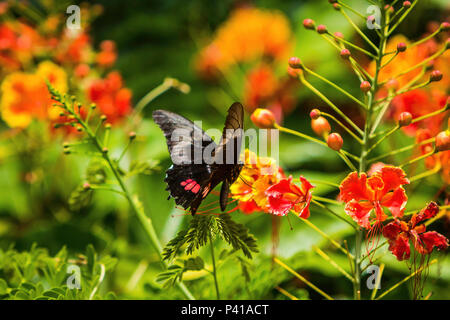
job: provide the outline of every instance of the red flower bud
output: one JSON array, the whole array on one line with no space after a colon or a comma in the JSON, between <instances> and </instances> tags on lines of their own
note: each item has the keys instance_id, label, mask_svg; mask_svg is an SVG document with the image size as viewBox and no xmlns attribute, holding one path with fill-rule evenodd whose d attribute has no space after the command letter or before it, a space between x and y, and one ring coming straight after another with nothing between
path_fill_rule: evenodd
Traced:
<instances>
[{"instance_id":1,"label":"red flower bud","mask_svg":"<svg viewBox=\"0 0 450 320\"><path fill-rule=\"evenodd\" d=\"M338 11L342 8L341 7L338 3L334 3L333 6L334 9Z\"/></svg>"},{"instance_id":2,"label":"red flower bud","mask_svg":"<svg viewBox=\"0 0 450 320\"><path fill-rule=\"evenodd\" d=\"M317 26L317 31L320 35L321 34L327 33L327 29L326 26L321 24L322 25Z\"/></svg>"},{"instance_id":3,"label":"red flower bud","mask_svg":"<svg viewBox=\"0 0 450 320\"><path fill-rule=\"evenodd\" d=\"M252 114L250 118L255 125L260 128L266 129L271 128L273 128L275 123L276 123L275 118L273 114L270 110L261 108L257 108Z\"/></svg>"},{"instance_id":4,"label":"red flower bud","mask_svg":"<svg viewBox=\"0 0 450 320\"><path fill-rule=\"evenodd\" d=\"M311 125L312 129L317 135L322 137L326 135L328 135L331 130L331 127L328 121L324 117L320 116L318 118L311 121Z\"/></svg>"},{"instance_id":5,"label":"red flower bud","mask_svg":"<svg viewBox=\"0 0 450 320\"><path fill-rule=\"evenodd\" d=\"M412 117L411 113L407 112L402 112L399 117L399 118L398 122L401 127L410 125L412 121Z\"/></svg>"},{"instance_id":6,"label":"red flower bud","mask_svg":"<svg viewBox=\"0 0 450 320\"><path fill-rule=\"evenodd\" d=\"M367 81L363 81L360 86L360 89L365 93L369 92L371 88L371 84Z\"/></svg>"},{"instance_id":7,"label":"red flower bud","mask_svg":"<svg viewBox=\"0 0 450 320\"><path fill-rule=\"evenodd\" d=\"M436 149L438 152L450 150L450 133L447 129L447 131L443 131L439 133L436 137L435 144Z\"/></svg>"},{"instance_id":8,"label":"red flower bud","mask_svg":"<svg viewBox=\"0 0 450 320\"><path fill-rule=\"evenodd\" d=\"M375 21L375 16L371 15L367 17L367 21L372 23L373 22Z\"/></svg>"},{"instance_id":9,"label":"red flower bud","mask_svg":"<svg viewBox=\"0 0 450 320\"><path fill-rule=\"evenodd\" d=\"M340 53L340 56L344 59L349 59L349 58L351 55L350 51L347 49L342 49Z\"/></svg>"},{"instance_id":10,"label":"red flower bud","mask_svg":"<svg viewBox=\"0 0 450 320\"><path fill-rule=\"evenodd\" d=\"M343 140L341 136L337 133L332 133L328 136L327 141L327 145L332 149L336 151L338 151L342 148L343 144Z\"/></svg>"},{"instance_id":11,"label":"red flower bud","mask_svg":"<svg viewBox=\"0 0 450 320\"><path fill-rule=\"evenodd\" d=\"M315 22L311 19L307 19L303 20L303 25L306 29L313 30L315 29Z\"/></svg>"},{"instance_id":12,"label":"red flower bud","mask_svg":"<svg viewBox=\"0 0 450 320\"><path fill-rule=\"evenodd\" d=\"M87 190L91 189L91 185L87 182L86 181L83 185L83 189L86 190Z\"/></svg>"},{"instance_id":13,"label":"red flower bud","mask_svg":"<svg viewBox=\"0 0 450 320\"><path fill-rule=\"evenodd\" d=\"M321 115L320 110L316 109L313 109L310 113L310 115L311 119L315 120L316 119Z\"/></svg>"},{"instance_id":14,"label":"red flower bud","mask_svg":"<svg viewBox=\"0 0 450 320\"><path fill-rule=\"evenodd\" d=\"M407 9L411 7L411 2L409 1L404 1L403 3L403 7Z\"/></svg>"},{"instance_id":15,"label":"red flower bud","mask_svg":"<svg viewBox=\"0 0 450 320\"><path fill-rule=\"evenodd\" d=\"M136 132L133 131L129 133L129 138L130 140L134 140L136 137Z\"/></svg>"},{"instance_id":16,"label":"red flower bud","mask_svg":"<svg viewBox=\"0 0 450 320\"><path fill-rule=\"evenodd\" d=\"M440 26L442 32L443 31L450 31L450 23L448 22L442 22Z\"/></svg>"},{"instance_id":17,"label":"red flower bud","mask_svg":"<svg viewBox=\"0 0 450 320\"><path fill-rule=\"evenodd\" d=\"M294 69L302 69L302 64L301 60L297 57L291 57L288 62L290 67Z\"/></svg>"},{"instance_id":18,"label":"red flower bud","mask_svg":"<svg viewBox=\"0 0 450 320\"><path fill-rule=\"evenodd\" d=\"M407 49L407 45L405 43L401 42L397 44L397 51L399 52L403 52Z\"/></svg>"},{"instance_id":19,"label":"red flower bud","mask_svg":"<svg viewBox=\"0 0 450 320\"><path fill-rule=\"evenodd\" d=\"M384 9L390 13L390 14L394 13L394 8L390 5L385 5Z\"/></svg>"},{"instance_id":20,"label":"red flower bud","mask_svg":"<svg viewBox=\"0 0 450 320\"><path fill-rule=\"evenodd\" d=\"M342 38L343 40L344 36L343 33L339 32L335 32L334 35L336 38Z\"/></svg>"},{"instance_id":21,"label":"red flower bud","mask_svg":"<svg viewBox=\"0 0 450 320\"><path fill-rule=\"evenodd\" d=\"M430 75L430 82L439 81L443 78L443 75L441 71L439 70L433 70Z\"/></svg>"}]
</instances>

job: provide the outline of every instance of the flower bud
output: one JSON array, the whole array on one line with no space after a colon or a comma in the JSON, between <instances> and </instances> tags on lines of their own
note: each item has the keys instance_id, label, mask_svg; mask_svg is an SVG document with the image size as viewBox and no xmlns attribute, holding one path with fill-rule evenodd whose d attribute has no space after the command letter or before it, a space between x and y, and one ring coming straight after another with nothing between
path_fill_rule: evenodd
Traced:
<instances>
[{"instance_id":1,"label":"flower bud","mask_svg":"<svg viewBox=\"0 0 450 320\"><path fill-rule=\"evenodd\" d=\"M401 42L397 44L397 50L398 52L402 52L406 51L407 47L407 45L405 43Z\"/></svg>"},{"instance_id":2,"label":"flower bud","mask_svg":"<svg viewBox=\"0 0 450 320\"><path fill-rule=\"evenodd\" d=\"M314 109L310 112L310 116L312 120L316 120L321 114L319 109Z\"/></svg>"},{"instance_id":3,"label":"flower bud","mask_svg":"<svg viewBox=\"0 0 450 320\"><path fill-rule=\"evenodd\" d=\"M441 31L450 31L450 23L448 22L442 22L440 26Z\"/></svg>"},{"instance_id":4,"label":"flower bud","mask_svg":"<svg viewBox=\"0 0 450 320\"><path fill-rule=\"evenodd\" d=\"M313 30L315 29L315 24L313 20L311 19L306 19L304 20L303 21L303 25L306 29Z\"/></svg>"},{"instance_id":5,"label":"flower bud","mask_svg":"<svg viewBox=\"0 0 450 320\"><path fill-rule=\"evenodd\" d=\"M90 107L92 110L96 109L96 104L95 103L91 103Z\"/></svg>"},{"instance_id":6,"label":"flower bud","mask_svg":"<svg viewBox=\"0 0 450 320\"><path fill-rule=\"evenodd\" d=\"M336 151L338 151L342 148L343 144L343 140L341 136L337 133L332 133L328 136L327 141L327 145L332 149Z\"/></svg>"},{"instance_id":7,"label":"flower bud","mask_svg":"<svg viewBox=\"0 0 450 320\"><path fill-rule=\"evenodd\" d=\"M103 122L107 120L107 116L105 115L101 115L100 120Z\"/></svg>"},{"instance_id":8,"label":"flower bud","mask_svg":"<svg viewBox=\"0 0 450 320\"><path fill-rule=\"evenodd\" d=\"M410 8L411 6L411 2L409 1L404 1L403 3L403 7L406 9Z\"/></svg>"},{"instance_id":9,"label":"flower bud","mask_svg":"<svg viewBox=\"0 0 450 320\"><path fill-rule=\"evenodd\" d=\"M334 3L333 6L333 8L337 11L338 11L342 8L341 7L338 3Z\"/></svg>"},{"instance_id":10,"label":"flower bud","mask_svg":"<svg viewBox=\"0 0 450 320\"><path fill-rule=\"evenodd\" d=\"M83 78L87 76L89 74L90 70L90 69L89 65L85 64L81 64L77 65L74 71L75 76L79 78Z\"/></svg>"},{"instance_id":11,"label":"flower bud","mask_svg":"<svg viewBox=\"0 0 450 320\"><path fill-rule=\"evenodd\" d=\"M261 108L257 108L252 114L250 118L255 125L260 128L267 129L269 128L273 128L276 122L273 114L270 110Z\"/></svg>"},{"instance_id":12,"label":"flower bud","mask_svg":"<svg viewBox=\"0 0 450 320\"><path fill-rule=\"evenodd\" d=\"M321 24L322 25L317 26L317 31L319 34L323 34L327 33L327 29L326 26Z\"/></svg>"},{"instance_id":13,"label":"flower bud","mask_svg":"<svg viewBox=\"0 0 450 320\"><path fill-rule=\"evenodd\" d=\"M371 88L371 84L367 81L363 81L360 86L360 89L365 93L369 92Z\"/></svg>"},{"instance_id":14,"label":"flower bud","mask_svg":"<svg viewBox=\"0 0 450 320\"><path fill-rule=\"evenodd\" d=\"M342 49L340 53L340 55L342 58L348 60L351 55L350 51L347 49Z\"/></svg>"},{"instance_id":15,"label":"flower bud","mask_svg":"<svg viewBox=\"0 0 450 320\"><path fill-rule=\"evenodd\" d=\"M311 121L311 125L312 129L318 136L322 137L326 135L328 135L331 130L331 127L328 121L328 120L321 116L318 117L318 118Z\"/></svg>"},{"instance_id":16,"label":"flower bud","mask_svg":"<svg viewBox=\"0 0 450 320\"><path fill-rule=\"evenodd\" d=\"M395 10L394 9L392 5L388 5L387 3L384 8L388 13L393 14Z\"/></svg>"},{"instance_id":17,"label":"flower bud","mask_svg":"<svg viewBox=\"0 0 450 320\"><path fill-rule=\"evenodd\" d=\"M129 138L130 140L134 140L136 137L136 132L133 131L129 133Z\"/></svg>"},{"instance_id":18,"label":"flower bud","mask_svg":"<svg viewBox=\"0 0 450 320\"><path fill-rule=\"evenodd\" d=\"M102 152L105 154L109 152L107 151L109 151L107 147L103 147Z\"/></svg>"},{"instance_id":19,"label":"flower bud","mask_svg":"<svg viewBox=\"0 0 450 320\"><path fill-rule=\"evenodd\" d=\"M447 129L447 131L443 131L441 132L436 136L435 145L437 152L445 151L450 150L450 133Z\"/></svg>"},{"instance_id":20,"label":"flower bud","mask_svg":"<svg viewBox=\"0 0 450 320\"><path fill-rule=\"evenodd\" d=\"M290 67L294 69L302 69L303 67L301 60L297 57L291 57L290 59L289 57L289 62L288 62Z\"/></svg>"},{"instance_id":21,"label":"flower bud","mask_svg":"<svg viewBox=\"0 0 450 320\"><path fill-rule=\"evenodd\" d=\"M443 77L443 75L441 71L439 70L433 70L430 75L430 82L435 82L440 81Z\"/></svg>"},{"instance_id":22,"label":"flower bud","mask_svg":"<svg viewBox=\"0 0 450 320\"><path fill-rule=\"evenodd\" d=\"M83 185L83 189L86 190L90 190L91 189L91 185L87 182L86 181Z\"/></svg>"},{"instance_id":23,"label":"flower bud","mask_svg":"<svg viewBox=\"0 0 450 320\"><path fill-rule=\"evenodd\" d=\"M410 125L412 121L412 117L411 113L407 112L402 112L399 117L398 123L401 127Z\"/></svg>"},{"instance_id":24,"label":"flower bud","mask_svg":"<svg viewBox=\"0 0 450 320\"><path fill-rule=\"evenodd\" d=\"M344 37L343 33L339 32L335 32L334 35L336 38L340 38L343 39Z\"/></svg>"}]
</instances>

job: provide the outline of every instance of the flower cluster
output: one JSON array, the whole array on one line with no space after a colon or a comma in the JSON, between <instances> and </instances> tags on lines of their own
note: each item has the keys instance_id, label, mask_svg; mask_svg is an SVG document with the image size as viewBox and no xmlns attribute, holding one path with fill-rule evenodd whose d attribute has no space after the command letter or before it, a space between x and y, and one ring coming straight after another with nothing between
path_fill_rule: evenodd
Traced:
<instances>
[{"instance_id":1,"label":"flower cluster","mask_svg":"<svg viewBox=\"0 0 450 320\"><path fill-rule=\"evenodd\" d=\"M65 18L58 13L52 11L53 6L52 1L46 1L47 16L37 24L24 19L12 19L13 15L4 15L5 19L0 24L0 71L1 93L0 109L3 120L11 127L25 128L29 126L34 119L51 125L70 122L64 117L59 115L59 111L53 107L46 84L47 80L60 92L69 94L81 92L84 96L81 100L87 103L98 103L97 110L108 117L113 124L128 115L131 110L131 91L124 87L121 75L116 71L110 70L117 58L117 50L114 42L109 40L101 42L99 53L94 50L88 31L90 21L98 15L102 9L98 6L83 5L81 10L83 15L82 28L74 31L65 27ZM2 10L6 12L20 9L6 7ZM65 132L74 132L72 129Z\"/></svg>"},{"instance_id":2,"label":"flower cluster","mask_svg":"<svg viewBox=\"0 0 450 320\"><path fill-rule=\"evenodd\" d=\"M244 159L244 166L240 174L240 177L230 188L233 198L239 201L239 207L242 212L249 214L257 211L269 213L282 216L287 215L290 210L297 212L301 218L309 218L309 206L312 196L312 190L313 186L304 178L300 176L300 187L293 183L292 177L286 177L282 169L276 165L273 159L265 157L260 157L251 151L246 149Z\"/></svg>"},{"instance_id":3,"label":"flower cluster","mask_svg":"<svg viewBox=\"0 0 450 320\"><path fill-rule=\"evenodd\" d=\"M266 108L272 111L277 121L281 122L285 114L289 113L295 107L295 99L294 90L297 85L295 81L284 72L280 74L278 70L283 69L284 61L293 47L292 34L287 18L280 12L249 7L237 8L217 31L210 43L199 53L196 59L196 68L202 78L216 80L226 78L231 82L238 76L242 76L242 100L247 111L251 113L257 108ZM246 72L235 72L240 69Z\"/></svg>"},{"instance_id":4,"label":"flower cluster","mask_svg":"<svg viewBox=\"0 0 450 320\"><path fill-rule=\"evenodd\" d=\"M197 59L196 63L198 71L203 75L209 77L216 77L218 73L226 72L231 66L237 63L247 62L255 59L259 59L264 56L277 60L282 60L286 58L291 46L292 35L288 20L284 15L278 12L265 10L249 7L244 7L234 11L229 18L217 31L212 42L201 51ZM245 24L245 28L241 27Z\"/></svg>"}]
</instances>

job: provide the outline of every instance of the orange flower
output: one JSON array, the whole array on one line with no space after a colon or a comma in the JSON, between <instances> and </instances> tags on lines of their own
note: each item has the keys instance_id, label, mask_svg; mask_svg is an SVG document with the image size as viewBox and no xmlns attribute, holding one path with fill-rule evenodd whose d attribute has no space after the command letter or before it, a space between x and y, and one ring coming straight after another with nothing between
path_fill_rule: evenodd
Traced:
<instances>
[{"instance_id":1,"label":"orange flower","mask_svg":"<svg viewBox=\"0 0 450 320\"><path fill-rule=\"evenodd\" d=\"M280 78L275 75L273 68L266 64L261 64L261 65L251 70L246 77L244 89L244 104L248 112L252 112L259 107L266 107L274 113L277 123L280 123L283 114L292 110L295 104L294 93L294 85L296 81L289 77Z\"/></svg>"},{"instance_id":2,"label":"orange flower","mask_svg":"<svg viewBox=\"0 0 450 320\"><path fill-rule=\"evenodd\" d=\"M412 116L413 119L425 115L443 108L446 103L447 96L444 92L435 89L430 91L422 89L416 89L397 96L392 100L389 117L395 120L399 119L400 115L404 112L409 112ZM428 128L431 132L431 134L436 134L441 130L444 118L446 117L446 113L442 113L410 125L402 127L403 132L413 137L419 128Z\"/></svg>"},{"instance_id":3,"label":"orange flower","mask_svg":"<svg viewBox=\"0 0 450 320\"><path fill-rule=\"evenodd\" d=\"M253 60L264 56L280 60L285 59L291 44L291 32L288 20L282 13L275 11L263 10L255 8L247 7L235 10L224 24L219 29L210 44L201 51L196 62L197 68L202 75L206 77L216 76L222 72L227 70L234 64Z\"/></svg>"},{"instance_id":4,"label":"orange flower","mask_svg":"<svg viewBox=\"0 0 450 320\"><path fill-rule=\"evenodd\" d=\"M425 159L425 165L427 169L431 169L435 168L440 169L443 180L448 184L450 184L450 151L444 151L433 154ZM429 129L421 129L417 131L416 137L416 141L418 144L433 137ZM431 142L426 144L421 145L419 151L420 149L421 154L425 154L431 152L433 149L433 143Z\"/></svg>"},{"instance_id":5,"label":"orange flower","mask_svg":"<svg viewBox=\"0 0 450 320\"><path fill-rule=\"evenodd\" d=\"M387 216L384 212L383 207L388 208L394 217L401 217L407 202L407 196L402 186L410 183L403 170L399 168L391 166L386 166L367 177L367 173L362 173L359 177L357 172L350 173L342 182L340 186L340 199L346 203L345 207L345 211L356 222L361 226L368 229L372 228L373 222L378 223L386 220ZM371 211L375 211L375 217L371 218Z\"/></svg>"},{"instance_id":6,"label":"orange flower","mask_svg":"<svg viewBox=\"0 0 450 320\"><path fill-rule=\"evenodd\" d=\"M91 51L90 38L88 34L82 32L74 36L73 34L68 31L63 34L57 47L57 51L55 57L58 62L63 63L77 64L82 63L88 62Z\"/></svg>"},{"instance_id":7,"label":"orange flower","mask_svg":"<svg viewBox=\"0 0 450 320\"><path fill-rule=\"evenodd\" d=\"M100 46L101 50L97 55L96 60L99 65L105 67L111 67L115 62L117 58L117 55L116 46L114 42L110 40L106 40L101 42Z\"/></svg>"},{"instance_id":8,"label":"orange flower","mask_svg":"<svg viewBox=\"0 0 450 320\"><path fill-rule=\"evenodd\" d=\"M8 70L17 70L24 64L28 63L37 52L42 49L43 44L43 40L39 34L31 27L23 23L17 22L7 22L0 25L0 65Z\"/></svg>"},{"instance_id":9,"label":"orange flower","mask_svg":"<svg viewBox=\"0 0 450 320\"><path fill-rule=\"evenodd\" d=\"M65 71L48 60L40 63L36 72L32 74L20 72L12 73L5 77L1 87L2 95L0 103L3 120L11 127L18 127L23 128L28 126L33 119L46 120L54 120L58 116L59 111L52 107L52 101L46 85L45 80L48 79L60 92L67 92L67 77Z\"/></svg>"},{"instance_id":10,"label":"orange flower","mask_svg":"<svg viewBox=\"0 0 450 320\"><path fill-rule=\"evenodd\" d=\"M398 81L400 88L420 74L422 68L417 68L399 77L396 76L403 71L419 63L428 57L436 48L434 44L430 42L426 42L420 45L410 48L409 49L410 41L402 35L396 35L391 37L386 46L386 52L396 52L398 43L404 43L407 47L406 51L398 53L394 59L380 71L378 78L382 82L395 78ZM375 73L376 65L375 61L372 61L368 68L369 73L373 75ZM386 55L382 60L382 64L386 63L392 57L392 55Z\"/></svg>"},{"instance_id":11,"label":"orange flower","mask_svg":"<svg viewBox=\"0 0 450 320\"><path fill-rule=\"evenodd\" d=\"M230 188L233 198L239 200L239 206L242 212L249 214L256 211L269 212L270 206L265 191L271 186L277 183L282 179L285 178L283 171L275 165L273 158L258 157L255 153L247 149L244 156L244 166L240 173L240 177Z\"/></svg>"},{"instance_id":12,"label":"orange flower","mask_svg":"<svg viewBox=\"0 0 450 320\"><path fill-rule=\"evenodd\" d=\"M114 71L108 74L105 79L98 79L93 82L88 89L88 94L90 101L96 103L101 113L107 116L109 123L114 123L119 121L131 112L131 102L132 92L127 88L124 89L121 76L118 72Z\"/></svg>"}]
</instances>

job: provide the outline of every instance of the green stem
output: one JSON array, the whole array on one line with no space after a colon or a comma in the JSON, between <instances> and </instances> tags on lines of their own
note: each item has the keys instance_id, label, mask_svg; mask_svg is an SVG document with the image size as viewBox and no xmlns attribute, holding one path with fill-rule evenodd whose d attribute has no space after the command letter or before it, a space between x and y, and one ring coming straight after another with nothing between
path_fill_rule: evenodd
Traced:
<instances>
[{"instance_id":1,"label":"green stem","mask_svg":"<svg viewBox=\"0 0 450 320\"><path fill-rule=\"evenodd\" d=\"M212 239L211 230L209 232L209 239L210 243L211 253L213 268L213 274L215 285L216 293L218 301L219 300L222 298L220 298L220 294L217 277L217 272L215 260L214 248Z\"/></svg>"}]
</instances>

